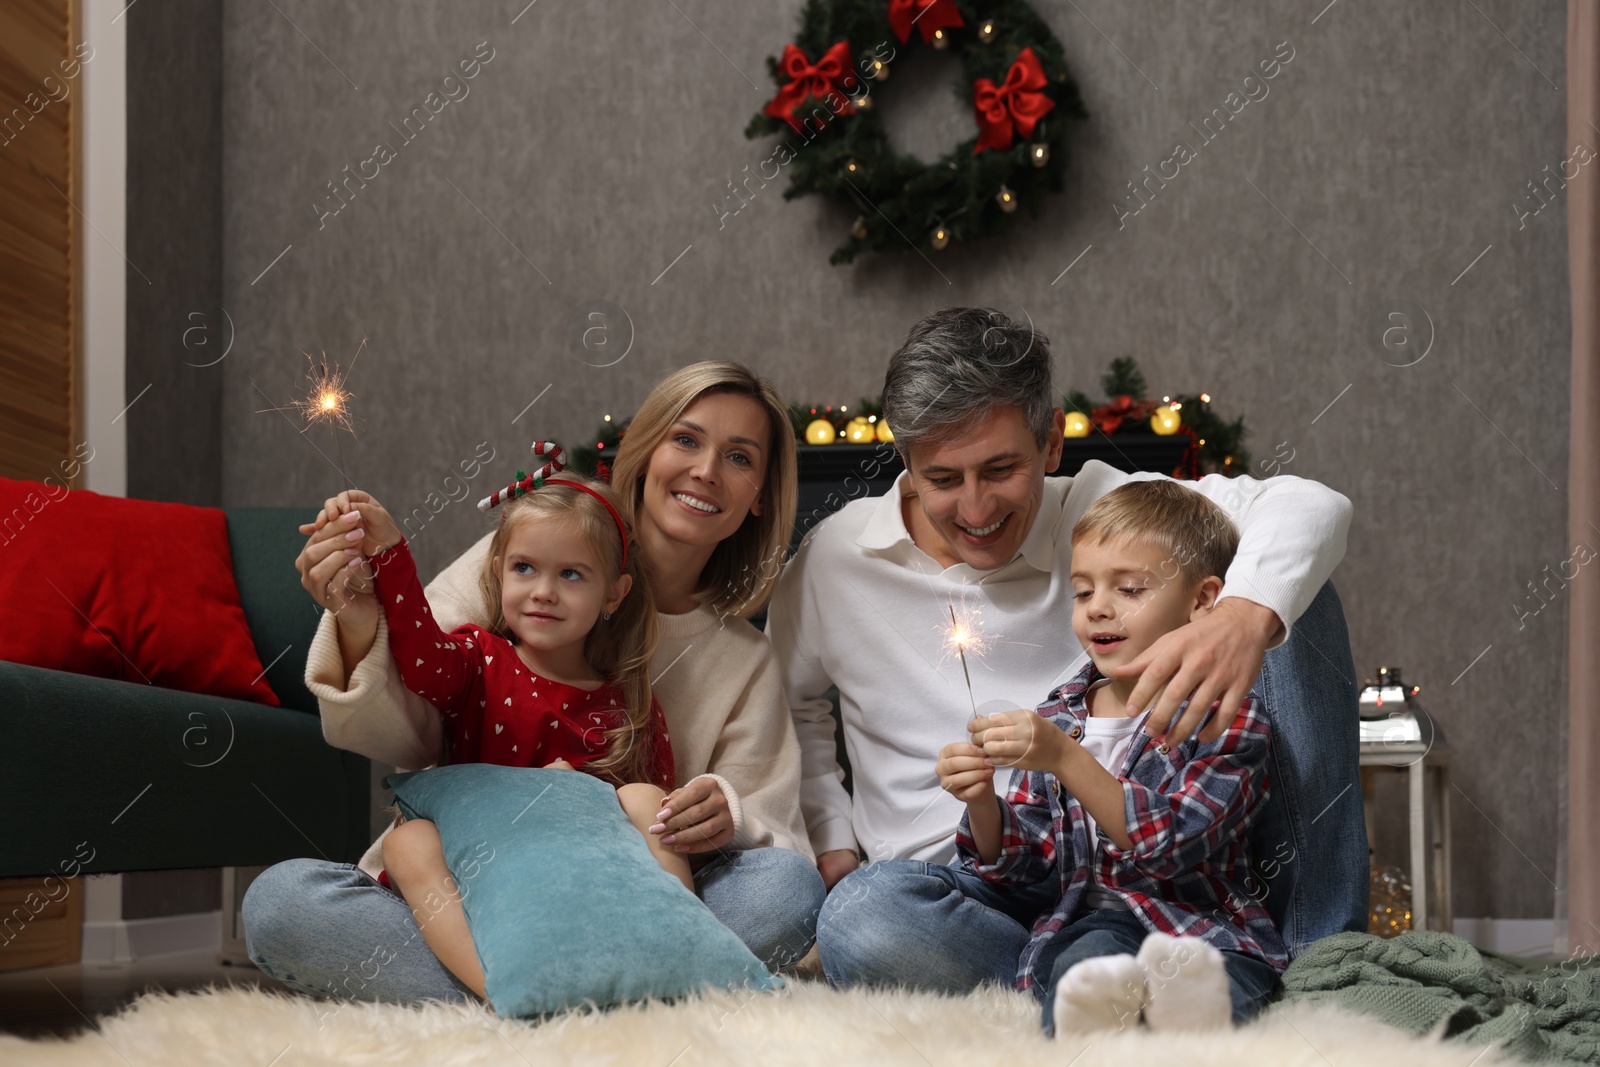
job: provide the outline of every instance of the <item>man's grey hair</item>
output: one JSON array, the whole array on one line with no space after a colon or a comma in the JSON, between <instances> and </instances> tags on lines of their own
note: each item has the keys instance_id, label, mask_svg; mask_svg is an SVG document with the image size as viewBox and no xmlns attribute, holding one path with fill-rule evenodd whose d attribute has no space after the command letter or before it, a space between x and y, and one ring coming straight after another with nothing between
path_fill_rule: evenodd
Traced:
<instances>
[{"instance_id":1,"label":"man's grey hair","mask_svg":"<svg viewBox=\"0 0 1600 1067\"><path fill-rule=\"evenodd\" d=\"M914 325L888 365L883 392L883 413L902 452L908 456L913 444L946 440L999 407L1018 407L1039 448L1044 447L1055 407L1052 360L1048 339L1028 322L1017 322L994 308L952 307L933 313Z\"/></svg>"}]
</instances>

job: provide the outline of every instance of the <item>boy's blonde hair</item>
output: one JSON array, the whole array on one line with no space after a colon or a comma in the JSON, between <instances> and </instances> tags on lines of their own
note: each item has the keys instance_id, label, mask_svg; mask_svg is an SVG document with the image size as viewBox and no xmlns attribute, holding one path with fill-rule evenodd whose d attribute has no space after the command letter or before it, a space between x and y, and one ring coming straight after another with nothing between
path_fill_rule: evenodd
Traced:
<instances>
[{"instance_id":1,"label":"boy's blonde hair","mask_svg":"<svg viewBox=\"0 0 1600 1067\"><path fill-rule=\"evenodd\" d=\"M1165 581L1181 577L1190 586L1212 575L1223 577L1238 548L1239 531L1228 515L1204 495L1167 478L1127 482L1094 501L1072 529L1073 545L1083 541L1096 541L1107 544L1149 543L1166 553L1159 577Z\"/></svg>"},{"instance_id":2,"label":"boy's blonde hair","mask_svg":"<svg viewBox=\"0 0 1600 1067\"><path fill-rule=\"evenodd\" d=\"M702 361L681 369L654 386L629 424L614 464L612 484L626 504L625 514L631 521L642 494L651 455L689 405L707 394L728 393L749 397L765 410L770 430L760 515L747 515L740 528L715 547L698 581L694 597L698 603L711 605L719 614L750 618L767 603L777 582L792 535L798 494L797 455L794 433L785 405L773 386L741 364L730 361Z\"/></svg>"},{"instance_id":3,"label":"boy's blonde hair","mask_svg":"<svg viewBox=\"0 0 1600 1067\"><path fill-rule=\"evenodd\" d=\"M626 573L632 578L632 586L609 620L598 620L584 641L584 656L589 667L623 690L626 706L625 724L606 733L606 755L583 769L623 783L647 781L652 752L650 723L652 707L649 664L661 635L651 590L630 525L620 526L601 501L572 485L548 484L500 505L501 515L480 575L480 584L490 616L489 630L509 640L516 640L503 614L501 573L495 562L503 562L511 529L522 522L575 521L584 539L596 548L608 587L622 575L623 535L628 537ZM584 486L607 499L623 516L622 503L610 486L564 471L559 478Z\"/></svg>"}]
</instances>

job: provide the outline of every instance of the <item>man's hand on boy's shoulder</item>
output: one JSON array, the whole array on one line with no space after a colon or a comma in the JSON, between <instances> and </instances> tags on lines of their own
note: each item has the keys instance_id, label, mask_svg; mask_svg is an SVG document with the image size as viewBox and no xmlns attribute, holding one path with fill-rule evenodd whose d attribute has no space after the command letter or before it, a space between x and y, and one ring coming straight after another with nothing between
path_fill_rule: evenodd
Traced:
<instances>
[{"instance_id":1,"label":"man's hand on boy's shoulder","mask_svg":"<svg viewBox=\"0 0 1600 1067\"><path fill-rule=\"evenodd\" d=\"M1283 626L1273 610L1239 597L1227 597L1204 616L1156 639L1139 657L1111 671L1119 679L1138 678L1127 707L1130 717L1153 707L1144 731L1173 743L1189 738L1213 704L1221 701L1217 714L1199 737L1202 742L1213 742L1223 735L1235 719L1241 703L1260 674L1266 648ZM1185 699L1190 701L1182 717L1173 722Z\"/></svg>"}]
</instances>

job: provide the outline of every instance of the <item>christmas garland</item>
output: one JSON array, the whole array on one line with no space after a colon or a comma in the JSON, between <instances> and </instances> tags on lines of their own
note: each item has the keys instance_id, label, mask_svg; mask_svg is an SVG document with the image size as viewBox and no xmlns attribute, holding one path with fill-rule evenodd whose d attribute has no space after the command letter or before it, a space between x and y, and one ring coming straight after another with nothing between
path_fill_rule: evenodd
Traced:
<instances>
[{"instance_id":1,"label":"christmas garland","mask_svg":"<svg viewBox=\"0 0 1600 1067\"><path fill-rule=\"evenodd\" d=\"M1172 472L1175 477L1196 479L1212 472L1236 476L1247 472L1251 458L1242 445L1248 433L1242 416L1229 421L1211 411L1211 394L1166 396L1159 402L1145 399L1146 381L1132 358L1122 357L1113 360L1100 385L1109 399L1097 405L1083 392L1072 389L1063 398L1062 405L1068 416L1067 437L1112 434L1186 436L1190 442L1177 469ZM1161 429L1155 428L1159 413Z\"/></svg>"},{"instance_id":2,"label":"christmas garland","mask_svg":"<svg viewBox=\"0 0 1600 1067\"><path fill-rule=\"evenodd\" d=\"M832 264L846 263L862 252L913 246L926 254L1007 229L1020 202L1037 216L1046 190L1060 192L1068 151L1065 133L1068 118L1088 118L1058 41L1025 0L992 0L978 13L972 0L806 0L796 41L767 62L779 91L746 128L746 137L786 133L771 161L792 171L785 199L819 193L845 205L857 215L847 240L829 257ZM949 49L963 61L964 77L956 86L957 96L973 111L978 132L932 164L895 152L873 104L884 89L898 51L914 44Z\"/></svg>"}]
</instances>

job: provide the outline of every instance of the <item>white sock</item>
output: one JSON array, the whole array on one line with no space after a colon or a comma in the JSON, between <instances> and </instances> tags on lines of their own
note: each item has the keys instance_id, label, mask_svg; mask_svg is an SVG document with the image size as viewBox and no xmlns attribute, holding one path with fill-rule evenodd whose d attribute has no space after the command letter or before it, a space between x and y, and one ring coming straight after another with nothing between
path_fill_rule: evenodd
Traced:
<instances>
[{"instance_id":1,"label":"white sock","mask_svg":"<svg viewBox=\"0 0 1600 1067\"><path fill-rule=\"evenodd\" d=\"M1137 1025L1145 999L1145 977L1138 961L1131 953L1085 959L1070 967L1056 985L1053 995L1052 1013L1058 1039L1066 1034L1121 1028L1128 1025Z\"/></svg>"},{"instance_id":2,"label":"white sock","mask_svg":"<svg viewBox=\"0 0 1600 1067\"><path fill-rule=\"evenodd\" d=\"M1145 1021L1152 1031L1200 1031L1229 1027L1232 1015L1229 981L1221 952L1201 938L1180 937L1154 932L1147 936L1138 954L1146 985Z\"/></svg>"}]
</instances>

